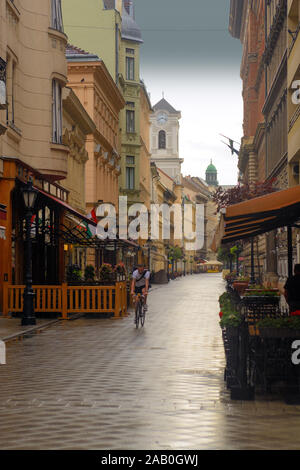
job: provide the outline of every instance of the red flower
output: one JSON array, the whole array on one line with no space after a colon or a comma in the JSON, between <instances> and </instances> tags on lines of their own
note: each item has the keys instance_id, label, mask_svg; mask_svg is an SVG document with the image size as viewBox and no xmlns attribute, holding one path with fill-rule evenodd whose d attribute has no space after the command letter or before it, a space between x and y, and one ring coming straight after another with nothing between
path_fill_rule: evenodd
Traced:
<instances>
[{"instance_id":1,"label":"red flower","mask_svg":"<svg viewBox=\"0 0 300 470\"><path fill-rule=\"evenodd\" d=\"M220 312L219 315L220 318L224 317L223 316L223 312Z\"/></svg>"},{"instance_id":2,"label":"red flower","mask_svg":"<svg viewBox=\"0 0 300 470\"><path fill-rule=\"evenodd\" d=\"M300 310L298 310L293 312L292 311L291 316L300 316Z\"/></svg>"}]
</instances>

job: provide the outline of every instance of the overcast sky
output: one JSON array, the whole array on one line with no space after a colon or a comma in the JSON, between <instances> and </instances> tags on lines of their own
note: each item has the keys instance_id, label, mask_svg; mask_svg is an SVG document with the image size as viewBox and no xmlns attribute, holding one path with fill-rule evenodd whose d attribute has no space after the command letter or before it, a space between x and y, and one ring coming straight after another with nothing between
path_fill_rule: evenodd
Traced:
<instances>
[{"instance_id":1,"label":"overcast sky","mask_svg":"<svg viewBox=\"0 0 300 470\"><path fill-rule=\"evenodd\" d=\"M141 77L146 83L153 105L161 99L163 91L166 98L174 107L182 112L180 136L180 152L185 161L183 165L183 174L205 177L205 172L211 158L218 170L218 177L220 184L235 184L237 180L237 156L232 157L230 151L221 141L220 133L239 141L242 134L242 105L240 71L242 48L239 41L231 37L228 31L229 11L230 0L135 0L136 20L142 30L144 42L141 51Z\"/></svg>"}]
</instances>

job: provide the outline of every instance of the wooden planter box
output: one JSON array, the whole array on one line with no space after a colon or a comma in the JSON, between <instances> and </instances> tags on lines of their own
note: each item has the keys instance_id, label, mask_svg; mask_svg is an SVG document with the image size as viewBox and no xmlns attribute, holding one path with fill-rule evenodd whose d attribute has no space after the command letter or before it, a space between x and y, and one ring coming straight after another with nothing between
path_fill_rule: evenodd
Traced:
<instances>
[{"instance_id":1,"label":"wooden planter box","mask_svg":"<svg viewBox=\"0 0 300 470\"><path fill-rule=\"evenodd\" d=\"M300 340L300 330L296 330L291 328L284 328L266 327L263 327L259 328L259 333L261 337L266 338L293 338L297 339L298 337Z\"/></svg>"},{"instance_id":2,"label":"wooden planter box","mask_svg":"<svg viewBox=\"0 0 300 470\"><path fill-rule=\"evenodd\" d=\"M279 304L280 300L280 296L244 296L242 301L244 305L255 304L259 305L268 304L276 305Z\"/></svg>"},{"instance_id":3,"label":"wooden planter box","mask_svg":"<svg viewBox=\"0 0 300 470\"><path fill-rule=\"evenodd\" d=\"M249 282L247 281L234 281L233 284L233 288L240 294L238 295L243 295L247 289L249 285Z\"/></svg>"}]
</instances>

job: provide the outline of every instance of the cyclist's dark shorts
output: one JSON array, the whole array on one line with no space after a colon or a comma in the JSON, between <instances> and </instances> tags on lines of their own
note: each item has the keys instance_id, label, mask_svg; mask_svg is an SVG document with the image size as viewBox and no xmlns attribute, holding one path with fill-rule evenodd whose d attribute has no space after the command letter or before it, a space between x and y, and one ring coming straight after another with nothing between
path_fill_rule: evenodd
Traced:
<instances>
[{"instance_id":1,"label":"cyclist's dark shorts","mask_svg":"<svg viewBox=\"0 0 300 470\"><path fill-rule=\"evenodd\" d=\"M135 287L135 294L143 294L143 290L145 289L145 286L140 286L142 287Z\"/></svg>"}]
</instances>

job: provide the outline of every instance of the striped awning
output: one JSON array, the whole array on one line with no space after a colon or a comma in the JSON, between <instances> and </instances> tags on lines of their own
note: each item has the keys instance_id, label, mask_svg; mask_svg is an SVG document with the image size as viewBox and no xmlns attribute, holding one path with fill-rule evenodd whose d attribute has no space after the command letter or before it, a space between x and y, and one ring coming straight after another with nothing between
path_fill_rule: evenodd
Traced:
<instances>
[{"instance_id":1,"label":"striped awning","mask_svg":"<svg viewBox=\"0 0 300 470\"><path fill-rule=\"evenodd\" d=\"M300 217L300 185L288 189L276 192L227 207L226 211L222 216L220 221L219 232L222 243L227 243L256 236L284 226L293 225Z\"/></svg>"}]
</instances>

